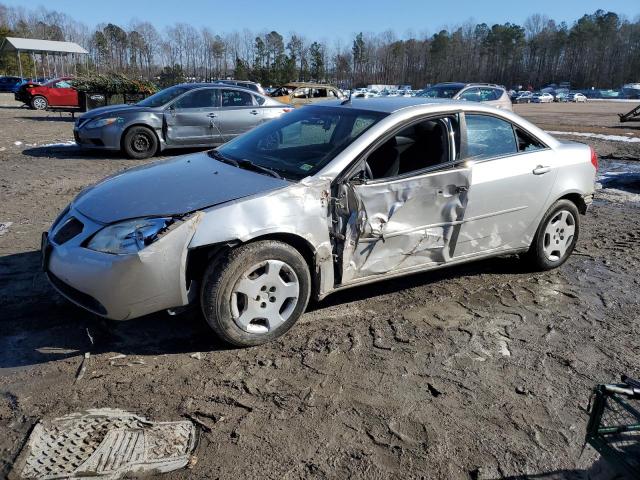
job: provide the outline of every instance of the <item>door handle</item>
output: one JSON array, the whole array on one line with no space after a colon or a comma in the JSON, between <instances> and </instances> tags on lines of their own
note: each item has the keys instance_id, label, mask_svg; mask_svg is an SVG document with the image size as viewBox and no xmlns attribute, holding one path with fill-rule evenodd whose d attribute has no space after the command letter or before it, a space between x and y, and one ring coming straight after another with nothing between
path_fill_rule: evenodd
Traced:
<instances>
[{"instance_id":1,"label":"door handle","mask_svg":"<svg viewBox=\"0 0 640 480\"><path fill-rule=\"evenodd\" d=\"M254 115L258 115L259 112L257 110L253 110L249 112L250 114Z\"/></svg>"},{"instance_id":2,"label":"door handle","mask_svg":"<svg viewBox=\"0 0 640 480\"><path fill-rule=\"evenodd\" d=\"M206 115L208 116L207 117L211 118L215 118L218 116L214 113L210 113Z\"/></svg>"},{"instance_id":3,"label":"door handle","mask_svg":"<svg viewBox=\"0 0 640 480\"><path fill-rule=\"evenodd\" d=\"M550 166L546 166L538 165L533 171L532 173L535 175L541 175L550 171L551 169L551 167Z\"/></svg>"}]
</instances>

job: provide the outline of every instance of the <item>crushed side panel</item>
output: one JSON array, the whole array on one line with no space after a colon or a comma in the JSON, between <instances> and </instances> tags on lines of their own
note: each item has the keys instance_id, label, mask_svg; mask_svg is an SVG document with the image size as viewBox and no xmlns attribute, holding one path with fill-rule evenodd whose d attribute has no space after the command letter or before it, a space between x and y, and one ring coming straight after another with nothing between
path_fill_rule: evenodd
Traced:
<instances>
[{"instance_id":1,"label":"crushed side panel","mask_svg":"<svg viewBox=\"0 0 640 480\"><path fill-rule=\"evenodd\" d=\"M450 259L467 203L467 192L470 182L470 169L458 169L389 182L358 185L343 184L338 200L346 204L341 214L343 226L343 247L337 249L342 272L341 284L355 279L431 263L443 263Z\"/></svg>"}]
</instances>

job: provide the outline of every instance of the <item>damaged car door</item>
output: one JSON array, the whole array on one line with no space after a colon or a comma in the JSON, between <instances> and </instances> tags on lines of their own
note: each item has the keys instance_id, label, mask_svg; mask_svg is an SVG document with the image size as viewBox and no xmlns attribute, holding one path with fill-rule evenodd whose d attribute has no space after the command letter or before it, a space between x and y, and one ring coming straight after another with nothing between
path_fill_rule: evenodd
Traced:
<instances>
[{"instance_id":1,"label":"damaged car door","mask_svg":"<svg viewBox=\"0 0 640 480\"><path fill-rule=\"evenodd\" d=\"M448 262L453 254L458 233L467 204L467 192L470 182L470 169L460 164L456 142L459 137L458 115L418 121L379 142L337 186L334 207L334 234L339 275L338 284L345 284L369 277L419 269Z\"/></svg>"},{"instance_id":2,"label":"damaged car door","mask_svg":"<svg viewBox=\"0 0 640 480\"><path fill-rule=\"evenodd\" d=\"M164 113L165 129L165 136L168 144L186 146L214 145L222 142L217 118L219 114L219 102L217 88L202 88L193 90L185 94L167 108Z\"/></svg>"}]
</instances>

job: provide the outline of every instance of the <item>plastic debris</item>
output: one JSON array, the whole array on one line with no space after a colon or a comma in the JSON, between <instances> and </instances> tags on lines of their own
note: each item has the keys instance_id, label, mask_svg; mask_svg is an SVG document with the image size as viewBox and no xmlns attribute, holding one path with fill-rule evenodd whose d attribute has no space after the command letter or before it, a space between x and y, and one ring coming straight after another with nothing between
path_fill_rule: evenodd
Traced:
<instances>
[{"instance_id":1,"label":"plastic debris","mask_svg":"<svg viewBox=\"0 0 640 480\"><path fill-rule=\"evenodd\" d=\"M129 474L162 473L176 470L187 466L196 444L196 429L194 424L187 420L172 422L151 422L144 418L125 411L105 408L76 413L49 421L40 421L34 428L26 444L15 463L13 473L24 479L49 480L64 478L94 478L115 480Z\"/></svg>"}]
</instances>

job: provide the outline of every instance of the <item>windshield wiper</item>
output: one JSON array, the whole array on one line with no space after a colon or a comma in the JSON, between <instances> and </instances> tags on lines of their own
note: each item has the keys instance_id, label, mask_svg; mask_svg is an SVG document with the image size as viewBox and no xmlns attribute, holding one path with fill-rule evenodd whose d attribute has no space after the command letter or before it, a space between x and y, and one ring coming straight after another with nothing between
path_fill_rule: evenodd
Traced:
<instances>
[{"instance_id":1,"label":"windshield wiper","mask_svg":"<svg viewBox=\"0 0 640 480\"><path fill-rule=\"evenodd\" d=\"M282 176L275 171L267 167L262 166L245 159L240 159L242 160L236 161L242 169L243 168L250 169L256 171L260 171L268 174L278 179L282 179Z\"/></svg>"},{"instance_id":2,"label":"windshield wiper","mask_svg":"<svg viewBox=\"0 0 640 480\"><path fill-rule=\"evenodd\" d=\"M237 161L230 158L226 157L216 150L212 150L207 152L208 155L215 159L227 164L229 164L235 167L240 168L240 166L238 162Z\"/></svg>"},{"instance_id":3,"label":"windshield wiper","mask_svg":"<svg viewBox=\"0 0 640 480\"><path fill-rule=\"evenodd\" d=\"M238 168L256 171L265 173L279 179L284 178L274 170L254 163L248 160L244 159L237 160L227 157L222 154L217 150L212 150L207 153L214 158L224 163L229 164Z\"/></svg>"}]
</instances>

